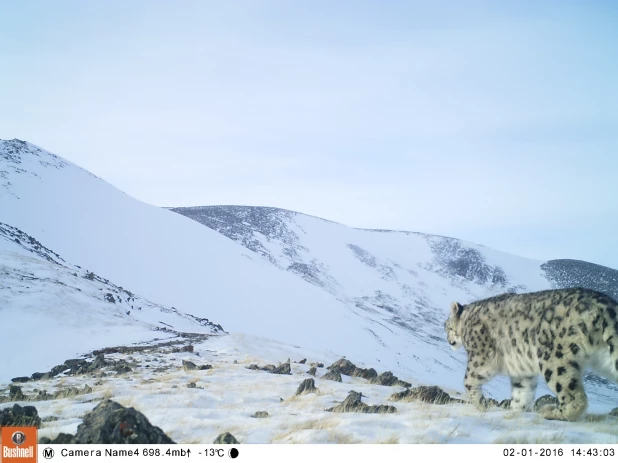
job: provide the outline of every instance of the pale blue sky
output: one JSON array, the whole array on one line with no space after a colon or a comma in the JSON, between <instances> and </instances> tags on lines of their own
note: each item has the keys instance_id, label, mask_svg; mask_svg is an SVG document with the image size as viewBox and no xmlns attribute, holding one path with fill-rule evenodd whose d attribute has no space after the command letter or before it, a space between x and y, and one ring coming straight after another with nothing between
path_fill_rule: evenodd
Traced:
<instances>
[{"instance_id":1,"label":"pale blue sky","mask_svg":"<svg viewBox=\"0 0 618 463\"><path fill-rule=\"evenodd\" d=\"M40 1L0 2L0 138L22 138L69 159L140 200L162 206L233 204L273 206L296 210L357 227L403 229L458 237L520 255L541 259L576 258L618 268L618 3L610 1L292 1Z\"/></svg>"}]
</instances>

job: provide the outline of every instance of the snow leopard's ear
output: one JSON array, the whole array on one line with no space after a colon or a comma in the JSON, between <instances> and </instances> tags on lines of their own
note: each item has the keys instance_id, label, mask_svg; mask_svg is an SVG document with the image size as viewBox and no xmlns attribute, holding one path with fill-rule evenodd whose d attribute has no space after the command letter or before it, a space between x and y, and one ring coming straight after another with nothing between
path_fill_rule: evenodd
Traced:
<instances>
[{"instance_id":1,"label":"snow leopard's ear","mask_svg":"<svg viewBox=\"0 0 618 463\"><path fill-rule=\"evenodd\" d=\"M461 314L464 308L462 305L457 302L453 302L451 306L451 314L455 317L459 317Z\"/></svg>"}]
</instances>

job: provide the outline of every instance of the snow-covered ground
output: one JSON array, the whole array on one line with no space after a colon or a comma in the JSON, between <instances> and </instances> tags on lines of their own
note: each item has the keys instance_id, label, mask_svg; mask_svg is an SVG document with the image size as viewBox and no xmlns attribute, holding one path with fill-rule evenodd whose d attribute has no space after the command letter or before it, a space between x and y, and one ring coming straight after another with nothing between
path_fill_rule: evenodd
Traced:
<instances>
[{"instance_id":1,"label":"snow-covered ground","mask_svg":"<svg viewBox=\"0 0 618 463\"><path fill-rule=\"evenodd\" d=\"M25 395L36 395L35 389L52 393L70 387L82 388L88 383L93 392L68 398L36 402L17 402L22 405L35 405L44 423L38 435L53 438L61 432L74 434L84 414L93 409L102 398L110 398L125 406L135 408L178 443L210 443L221 433L230 432L242 443L572 443L618 443L618 418L602 414L588 413L580 423L546 421L535 413L518 414L496 408L483 414L466 404L437 405L420 402L391 402L388 397L404 388L369 384L366 380L343 375L342 383L321 379L326 368L318 368L314 381L319 392L294 396L302 380L313 377L307 373L311 362L322 362L327 366L338 359L334 356L285 345L262 338L239 334L214 336L194 346L194 352L169 353L169 349L129 354L107 354L106 359L124 359L135 364L133 373L98 377L69 376L27 383L22 386ZM363 393L363 403L394 405L398 411L393 414L337 413L324 411L344 400L350 390ZM281 375L247 369L248 365L284 362L290 357L292 375ZM183 359L199 365L210 364L212 369L187 371L182 368ZM257 411L267 411L268 418L252 418ZM413 378L400 378L419 385ZM293 363L307 358L306 364Z\"/></svg>"}]
</instances>

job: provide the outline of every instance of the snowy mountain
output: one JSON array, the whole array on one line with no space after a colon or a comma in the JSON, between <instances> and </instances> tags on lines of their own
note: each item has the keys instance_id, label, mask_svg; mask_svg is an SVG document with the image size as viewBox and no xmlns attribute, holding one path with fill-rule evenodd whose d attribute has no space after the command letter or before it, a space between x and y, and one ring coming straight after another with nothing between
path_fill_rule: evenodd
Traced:
<instances>
[{"instance_id":1,"label":"snowy mountain","mask_svg":"<svg viewBox=\"0 0 618 463\"><path fill-rule=\"evenodd\" d=\"M148 205L131 198L102 180L67 161L31 144L17 140L0 141L0 221L34 237L65 260L78 265L158 304L220 324L229 332L260 336L290 345L319 350L334 356L350 356L360 365L379 365L401 376L435 382L460 389L462 379L450 372L461 369L461 360L452 356L447 344L439 341L439 330L432 328L422 329L423 337L410 336L408 327L385 323L382 312L372 312L335 296L291 273L276 267L223 235L171 211ZM38 371L51 366L43 359L32 357L26 362ZM18 376L25 373L2 363L5 376ZM11 309L7 323L19 325L18 310ZM435 337L434 344L429 346L424 338L432 332ZM0 338L0 347L7 347L8 338ZM435 322L441 318L435 313Z\"/></svg>"},{"instance_id":2,"label":"snowy mountain","mask_svg":"<svg viewBox=\"0 0 618 463\"><path fill-rule=\"evenodd\" d=\"M295 275L333 295L355 309L375 317L392 329L400 328L438 351L444 343L442 326L446 309L453 300L465 303L506 292L524 292L555 288L582 286L606 292L618 298L618 271L591 263L567 259L544 262L523 258L453 238L403 231L357 229L297 212L275 208L239 206L174 207L169 209L190 218L241 244L275 266ZM615 386L591 374L587 380L609 389L608 398L610 402L618 391Z\"/></svg>"},{"instance_id":3,"label":"snowy mountain","mask_svg":"<svg viewBox=\"0 0 618 463\"><path fill-rule=\"evenodd\" d=\"M507 291L530 291L552 287L577 278L568 263L558 265L529 260L459 240L415 233L352 229L339 224L293 212L267 208L220 207L167 210L139 202L77 166L25 141L0 141L0 220L6 228L2 258L10 283L0 287L2 325L21 326L30 300L32 332L37 334L44 328L33 321L46 310L45 297L55 297L72 316L60 314L47 331L63 337L66 319L75 323L73 333L83 333L91 342L83 344L78 336L68 350L88 350L114 340L112 334L134 343L164 322L176 330L211 331L213 326L199 326L203 318L221 325L226 332L272 340L303 352L319 352L329 360L345 356L360 366L390 370L404 380L417 384L432 384L461 392L466 353L453 353L445 340L442 326L452 300L464 302ZM599 382L591 385L591 403L607 408L618 398L616 387ZM38 355L38 350L23 351L19 359L28 369L43 370L51 366L57 342L47 357ZM23 275L51 275L52 282L40 280L31 293L18 289ZM495 381L487 391L499 399L510 395L506 381ZM29 372L3 359L0 368L8 378ZM36 239L49 249L40 256L35 246L24 250L20 243ZM18 342L16 338L1 337L0 348L7 348ZM122 288L140 296L141 312ZM82 293L87 293L89 311L78 309ZM605 279L610 287L614 272L608 268ZM539 395L548 391L539 387ZM260 359L269 353L259 352Z\"/></svg>"}]
</instances>

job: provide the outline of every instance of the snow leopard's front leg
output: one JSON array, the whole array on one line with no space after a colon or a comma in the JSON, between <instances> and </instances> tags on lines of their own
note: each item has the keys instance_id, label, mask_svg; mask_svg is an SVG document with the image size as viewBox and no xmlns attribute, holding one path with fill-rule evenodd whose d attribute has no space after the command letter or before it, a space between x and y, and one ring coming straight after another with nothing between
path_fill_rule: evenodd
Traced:
<instances>
[{"instance_id":1,"label":"snow leopard's front leg","mask_svg":"<svg viewBox=\"0 0 618 463\"><path fill-rule=\"evenodd\" d=\"M484 359L478 356L469 355L466 373L464 379L464 385L471 403L478 409L482 411L486 411L489 405L482 392L482 386L494 377L496 372L493 372L488 359Z\"/></svg>"}]
</instances>

